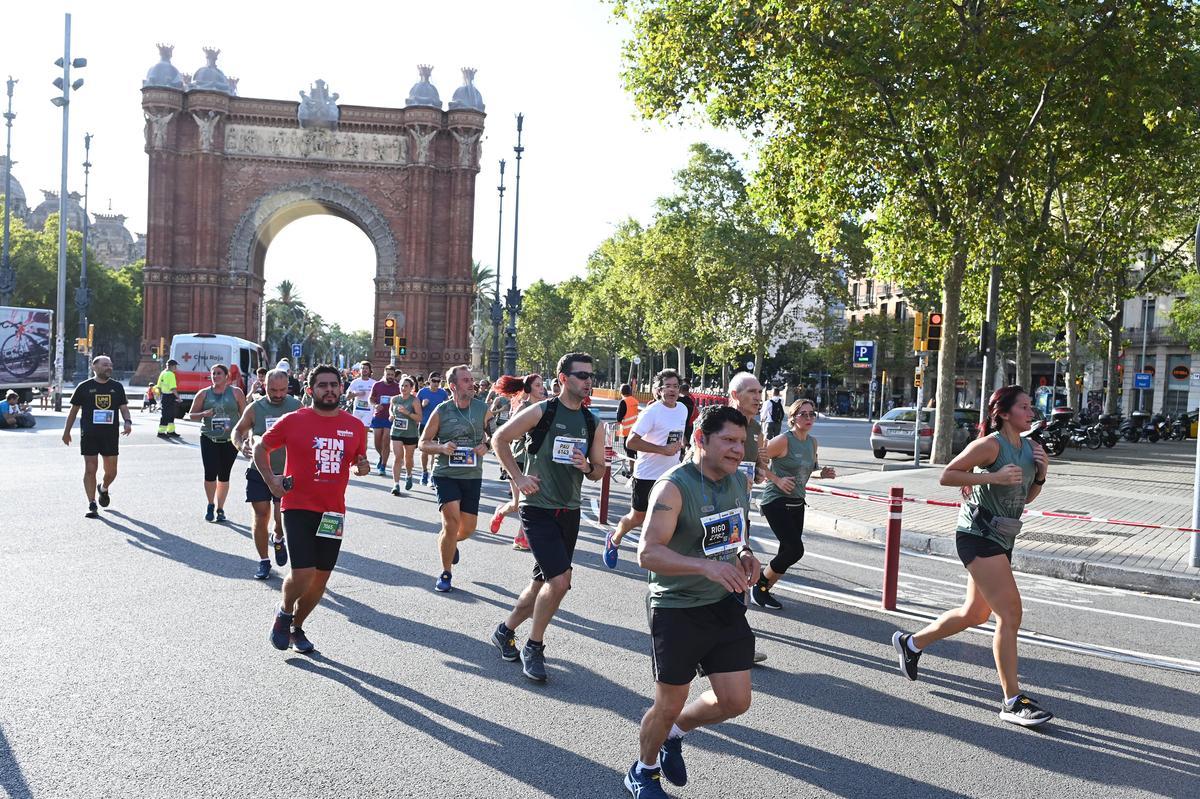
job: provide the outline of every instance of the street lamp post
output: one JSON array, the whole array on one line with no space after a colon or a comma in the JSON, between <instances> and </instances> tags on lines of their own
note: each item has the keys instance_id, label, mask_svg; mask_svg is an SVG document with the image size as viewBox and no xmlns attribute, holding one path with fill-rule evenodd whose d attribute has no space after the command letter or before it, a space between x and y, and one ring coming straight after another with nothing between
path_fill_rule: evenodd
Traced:
<instances>
[{"instance_id":1,"label":"street lamp post","mask_svg":"<svg viewBox=\"0 0 1200 799\"><path fill-rule=\"evenodd\" d=\"M71 14L65 14L63 56L54 63L64 71L61 77L52 82L61 92L61 96L53 97L50 101L62 110L61 176L59 199L59 226L55 348L54 377L54 411L61 411L64 371L65 307L66 293L67 215L67 195L69 136L69 115L70 93L83 85L83 79L78 79L72 84L70 77L71 67L82 68L88 64L85 58L71 59L70 52L71 30Z\"/></svg>"},{"instance_id":2,"label":"street lamp post","mask_svg":"<svg viewBox=\"0 0 1200 799\"><path fill-rule=\"evenodd\" d=\"M1200 435L1197 435L1196 458L1194 462L1193 508L1191 525L1195 529L1200 529ZM1192 533L1190 554L1191 558L1191 564L1193 568L1200 568L1200 533ZM1200 272L1200 221L1198 221L1195 234L1194 247L1194 266Z\"/></svg>"},{"instance_id":3,"label":"street lamp post","mask_svg":"<svg viewBox=\"0 0 1200 799\"><path fill-rule=\"evenodd\" d=\"M514 232L512 282L507 295L507 306L509 318L505 348L505 371L509 374L516 374L517 344L516 337L517 329L516 325L521 303L521 294L517 287L520 175L521 162L524 149L521 144L523 125L523 114L519 113L517 117L517 143L514 149L516 160L516 168L514 202Z\"/></svg>"},{"instance_id":4,"label":"street lamp post","mask_svg":"<svg viewBox=\"0 0 1200 799\"><path fill-rule=\"evenodd\" d=\"M500 343L501 339L501 326L503 322L503 310L500 299L500 270L503 229L503 214L505 160L499 160L500 182L497 188L499 195L499 211L497 253L495 273L495 292L490 311L492 326L492 346L490 354L490 376L493 383L499 378L501 363Z\"/></svg>"},{"instance_id":5,"label":"street lamp post","mask_svg":"<svg viewBox=\"0 0 1200 799\"><path fill-rule=\"evenodd\" d=\"M11 183L12 158L11 153L12 122L16 115L12 110L12 105L14 85L18 82L9 76L7 83L7 110L3 115L6 122L6 168L4 186L5 197L4 204L2 256L0 260L0 304L8 304L15 289L15 275L11 267L9 254L10 250Z\"/></svg>"},{"instance_id":6,"label":"street lamp post","mask_svg":"<svg viewBox=\"0 0 1200 799\"><path fill-rule=\"evenodd\" d=\"M86 338L88 333L88 313L90 298L87 279L88 259L88 235L90 224L88 213L88 201L90 169L90 144L93 136L88 132L85 137L85 160L83 164L85 174L84 197L84 215L82 237L80 282L74 298L79 322L79 338ZM76 366L76 380L87 379L89 365L89 352L77 351Z\"/></svg>"}]
</instances>

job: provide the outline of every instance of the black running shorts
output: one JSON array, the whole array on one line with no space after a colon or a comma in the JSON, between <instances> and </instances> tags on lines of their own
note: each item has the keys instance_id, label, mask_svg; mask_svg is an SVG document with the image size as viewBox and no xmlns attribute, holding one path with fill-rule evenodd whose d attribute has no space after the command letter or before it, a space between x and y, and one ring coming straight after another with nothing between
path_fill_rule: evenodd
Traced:
<instances>
[{"instance_id":1,"label":"black running shorts","mask_svg":"<svg viewBox=\"0 0 1200 799\"><path fill-rule=\"evenodd\" d=\"M1005 555L1011 563L1013 550L1005 548L998 543L982 536L969 533L957 532L955 542L958 555L964 566L969 565L976 557L990 557L998 555Z\"/></svg>"},{"instance_id":2,"label":"black running shorts","mask_svg":"<svg viewBox=\"0 0 1200 799\"><path fill-rule=\"evenodd\" d=\"M276 503L280 503L280 498L274 496L255 466L248 467L245 474L246 482L246 502L253 503L272 501Z\"/></svg>"},{"instance_id":3,"label":"black running shorts","mask_svg":"<svg viewBox=\"0 0 1200 799\"><path fill-rule=\"evenodd\" d=\"M706 675L751 670L753 663L755 638L746 619L746 608L739 596L732 594L725 599L709 605L687 608L651 608L650 621L652 641L652 667L655 681L671 685L687 685L699 673Z\"/></svg>"},{"instance_id":4,"label":"black running shorts","mask_svg":"<svg viewBox=\"0 0 1200 799\"><path fill-rule=\"evenodd\" d=\"M654 484L657 480L634 478L632 492L632 510L644 513L649 509L649 498Z\"/></svg>"},{"instance_id":5,"label":"black running shorts","mask_svg":"<svg viewBox=\"0 0 1200 799\"><path fill-rule=\"evenodd\" d=\"M323 513L301 509L289 509L282 513L290 561L292 569L313 568L323 571L332 571L337 562L342 540L320 537L316 535Z\"/></svg>"},{"instance_id":6,"label":"black running shorts","mask_svg":"<svg viewBox=\"0 0 1200 799\"><path fill-rule=\"evenodd\" d=\"M418 444L418 437L402 437L391 434L389 439L393 442L397 442L407 446L414 446Z\"/></svg>"},{"instance_id":7,"label":"black running shorts","mask_svg":"<svg viewBox=\"0 0 1200 799\"><path fill-rule=\"evenodd\" d=\"M478 515L482 481L481 479L461 479L457 478L433 476L433 481L438 500L439 509L452 502L459 502L459 513L470 515Z\"/></svg>"},{"instance_id":8,"label":"black running shorts","mask_svg":"<svg viewBox=\"0 0 1200 799\"><path fill-rule=\"evenodd\" d=\"M83 456L95 456L114 457L119 455L119 439L115 427L111 433L98 434L93 432L81 432L80 439L80 451Z\"/></svg>"},{"instance_id":9,"label":"black running shorts","mask_svg":"<svg viewBox=\"0 0 1200 799\"><path fill-rule=\"evenodd\" d=\"M204 482L229 482L232 470L239 453L236 447L229 441L218 442L202 435L200 442L200 448L204 472Z\"/></svg>"},{"instance_id":10,"label":"black running shorts","mask_svg":"<svg viewBox=\"0 0 1200 799\"><path fill-rule=\"evenodd\" d=\"M533 579L538 582L552 579L572 569L573 554L576 547L580 523L580 509L547 509L522 504L518 510L528 543L535 559Z\"/></svg>"}]
</instances>

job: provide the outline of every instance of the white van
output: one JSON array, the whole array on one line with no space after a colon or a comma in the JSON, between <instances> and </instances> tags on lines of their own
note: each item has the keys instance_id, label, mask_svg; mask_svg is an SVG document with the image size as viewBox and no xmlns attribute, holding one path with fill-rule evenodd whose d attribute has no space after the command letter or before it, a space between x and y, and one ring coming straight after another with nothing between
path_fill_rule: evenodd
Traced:
<instances>
[{"instance_id":1,"label":"white van","mask_svg":"<svg viewBox=\"0 0 1200 799\"><path fill-rule=\"evenodd\" d=\"M253 342L228 335L199 333L176 334L172 339L169 357L177 361L176 375L180 399L177 411L181 419L190 409L191 404L199 390L211 385L210 376L211 367L218 363L224 364L230 368L230 383L247 391L256 371L265 361L265 352L261 346Z\"/></svg>"}]
</instances>

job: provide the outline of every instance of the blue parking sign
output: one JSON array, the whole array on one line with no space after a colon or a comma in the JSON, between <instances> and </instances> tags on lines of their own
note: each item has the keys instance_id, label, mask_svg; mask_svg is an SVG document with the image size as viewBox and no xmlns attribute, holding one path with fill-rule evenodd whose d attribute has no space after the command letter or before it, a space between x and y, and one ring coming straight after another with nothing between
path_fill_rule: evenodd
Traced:
<instances>
[{"instance_id":1,"label":"blue parking sign","mask_svg":"<svg viewBox=\"0 0 1200 799\"><path fill-rule=\"evenodd\" d=\"M1141 373L1134 373L1134 389L1150 389L1152 386L1152 374L1150 373L1141 372Z\"/></svg>"},{"instance_id":2,"label":"blue parking sign","mask_svg":"<svg viewBox=\"0 0 1200 799\"><path fill-rule=\"evenodd\" d=\"M869 366L873 363L875 343L873 340L856 340L853 345L852 358L852 365L862 367Z\"/></svg>"},{"instance_id":3,"label":"blue parking sign","mask_svg":"<svg viewBox=\"0 0 1200 799\"><path fill-rule=\"evenodd\" d=\"M293 359L298 361L301 357L302 349L300 344L292 344L292 355Z\"/></svg>"}]
</instances>

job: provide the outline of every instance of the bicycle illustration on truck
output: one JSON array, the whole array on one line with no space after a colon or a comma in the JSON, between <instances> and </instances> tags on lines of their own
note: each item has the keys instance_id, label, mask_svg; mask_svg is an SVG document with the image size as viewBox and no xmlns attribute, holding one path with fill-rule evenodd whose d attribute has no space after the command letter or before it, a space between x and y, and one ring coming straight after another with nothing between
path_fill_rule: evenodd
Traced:
<instances>
[{"instance_id":1,"label":"bicycle illustration on truck","mask_svg":"<svg viewBox=\"0 0 1200 799\"><path fill-rule=\"evenodd\" d=\"M42 368L48 380L50 323L48 313L35 311L24 314L25 318L12 317L0 320L0 379L18 381L29 378Z\"/></svg>"}]
</instances>

